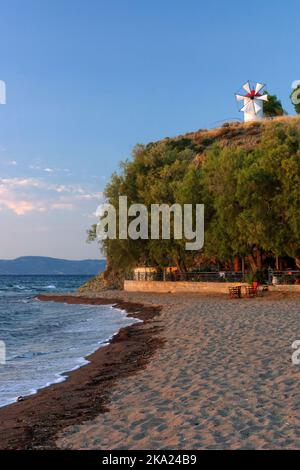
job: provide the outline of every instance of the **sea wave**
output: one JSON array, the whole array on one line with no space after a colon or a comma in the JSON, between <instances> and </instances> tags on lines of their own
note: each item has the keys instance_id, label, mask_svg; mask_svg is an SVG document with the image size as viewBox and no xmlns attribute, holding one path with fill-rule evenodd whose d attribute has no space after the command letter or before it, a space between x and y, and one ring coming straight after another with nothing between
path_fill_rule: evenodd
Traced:
<instances>
[{"instance_id":1,"label":"sea wave","mask_svg":"<svg viewBox=\"0 0 300 470\"><path fill-rule=\"evenodd\" d=\"M21 278L13 282L9 278L2 280L2 286L7 288L7 292L0 292L0 339L6 342L7 356L6 366L0 366L0 406L14 402L18 396L26 396L34 393L38 390L54 383L60 382L66 379L68 371L75 370L88 363L87 357L100 347L105 346L109 341L121 328L138 321L132 318L128 318L124 310L113 308L111 304L106 306L96 305L74 305L51 302L38 302L34 300L36 294L43 289L49 288L53 291L63 292L72 285L74 289L78 287L71 278L65 279L59 278L46 280L41 277L25 280ZM32 288L32 293L25 292Z\"/></svg>"}]
</instances>

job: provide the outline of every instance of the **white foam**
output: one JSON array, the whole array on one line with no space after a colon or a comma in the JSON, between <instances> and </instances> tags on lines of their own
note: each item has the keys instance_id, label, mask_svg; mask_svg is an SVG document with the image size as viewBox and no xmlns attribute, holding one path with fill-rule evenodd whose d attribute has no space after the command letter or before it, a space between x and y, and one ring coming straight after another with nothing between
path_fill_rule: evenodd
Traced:
<instances>
[{"instance_id":1,"label":"white foam","mask_svg":"<svg viewBox=\"0 0 300 470\"><path fill-rule=\"evenodd\" d=\"M62 382L67 379L67 373L76 370L90 362L86 358L100 348L106 346L121 328L140 321L133 318L128 318L125 310L102 305L81 305L59 304L52 302L41 302L39 307L33 303L40 313L32 317L33 326L35 321L46 331L46 326L50 327L51 337L42 332L30 334L27 340L29 348L32 342L32 348L24 351L15 351L16 355L25 357L15 363L13 358L7 365L11 367L12 377L10 373L10 368L4 368L4 375L0 372L0 382L5 383L5 388L0 389L0 406L4 406L17 400L17 396L26 396L35 394L38 390L54 384ZM26 356L26 351L37 352L37 346L39 351L44 353L40 355ZM68 324L72 324L72 331L68 331ZM26 322L30 314L26 309ZM95 325L91 329L91 322L94 320ZM85 310L90 306L90 312ZM41 316L45 318L41 323ZM93 308L98 306L98 311ZM57 322L58 317L62 322ZM95 314L94 319L91 312ZM86 325L87 329L82 327ZM90 348L88 345L90 340Z\"/></svg>"}]
</instances>

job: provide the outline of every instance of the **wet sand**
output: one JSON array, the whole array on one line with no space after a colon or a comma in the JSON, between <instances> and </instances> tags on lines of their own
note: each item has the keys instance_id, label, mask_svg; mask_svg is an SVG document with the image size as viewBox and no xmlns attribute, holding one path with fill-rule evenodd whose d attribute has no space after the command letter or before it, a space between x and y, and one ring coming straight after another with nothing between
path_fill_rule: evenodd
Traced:
<instances>
[{"instance_id":1,"label":"wet sand","mask_svg":"<svg viewBox=\"0 0 300 470\"><path fill-rule=\"evenodd\" d=\"M72 372L63 374L69 378L65 381L40 390L37 394L26 397L23 401L0 408L0 449L51 449L56 448L55 439L58 431L72 424L79 424L95 417L99 414L106 411L110 393L116 381L122 377L128 377L137 370L144 368L153 353L163 342L155 336L162 326L154 319L159 316L159 307L154 306L146 307L140 304L127 302L117 299L88 299L83 297L63 296L39 296L39 300L49 300L74 304L82 303L103 304L114 304L117 308L126 309L128 315L143 320L143 323L138 323L121 329L118 334L114 336L109 345L100 348L87 358L91 363Z\"/></svg>"},{"instance_id":2,"label":"wet sand","mask_svg":"<svg viewBox=\"0 0 300 470\"><path fill-rule=\"evenodd\" d=\"M223 296L212 296L114 292L105 292L100 299L93 294L87 299L58 297L60 301L114 303L117 299L130 305L139 303L134 314L148 310L150 314L145 323L127 327L124 339L122 329L115 342L97 352L102 359L80 369L72 373L67 381L45 389L24 401L0 410L1 429L0 448L29 448L92 449L300 449L300 367L291 363L292 342L300 337L300 295L268 294L262 298L231 300Z\"/></svg>"}]
</instances>

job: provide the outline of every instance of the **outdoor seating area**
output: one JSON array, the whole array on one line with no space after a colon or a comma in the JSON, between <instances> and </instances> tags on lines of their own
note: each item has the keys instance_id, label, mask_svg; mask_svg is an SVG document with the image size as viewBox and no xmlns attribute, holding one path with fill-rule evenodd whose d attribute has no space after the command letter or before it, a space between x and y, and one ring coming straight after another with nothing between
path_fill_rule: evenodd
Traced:
<instances>
[{"instance_id":1,"label":"outdoor seating area","mask_svg":"<svg viewBox=\"0 0 300 470\"><path fill-rule=\"evenodd\" d=\"M229 287L229 294L230 298L241 298L241 286L236 286L232 287Z\"/></svg>"},{"instance_id":2,"label":"outdoor seating area","mask_svg":"<svg viewBox=\"0 0 300 470\"><path fill-rule=\"evenodd\" d=\"M256 297L263 296L264 292L268 291L268 286L266 285L256 285L257 284L250 286L251 285L237 286L230 287L228 288L229 292L229 295L230 299L238 299L243 297L246 298L251 298Z\"/></svg>"},{"instance_id":3,"label":"outdoor seating area","mask_svg":"<svg viewBox=\"0 0 300 470\"><path fill-rule=\"evenodd\" d=\"M166 267L150 267L140 266L127 273L124 282L124 289L132 291L173 292L182 292L221 293L226 295L233 299L262 297L266 291L296 292L300 292L300 271L293 270L277 271L270 268L259 271L253 272L249 270L243 271L225 271L215 270L205 271L197 270L181 272L174 266Z\"/></svg>"}]
</instances>

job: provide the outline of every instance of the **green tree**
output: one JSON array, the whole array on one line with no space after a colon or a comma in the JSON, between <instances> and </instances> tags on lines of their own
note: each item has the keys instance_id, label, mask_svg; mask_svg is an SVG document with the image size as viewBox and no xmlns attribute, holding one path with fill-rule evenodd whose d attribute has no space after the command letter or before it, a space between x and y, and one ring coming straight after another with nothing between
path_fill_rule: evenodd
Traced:
<instances>
[{"instance_id":1,"label":"green tree","mask_svg":"<svg viewBox=\"0 0 300 470\"><path fill-rule=\"evenodd\" d=\"M119 195L128 196L128 204L141 203L147 206L149 213L151 204L205 204L205 244L200 256L213 258L229 265L236 256L246 256L253 271L261 268L264 253L271 253L275 256L292 256L300 269L300 123L298 119L290 118L281 122L273 121L260 126L260 134L254 145L250 145L252 136L253 128L235 127L230 135L239 135L241 140L223 141L224 135L200 155L192 140L188 138L166 139L160 142L136 146L133 152L133 158L122 163L118 174L113 175L105 191L106 199L118 210ZM107 255L108 267L107 272L121 275L139 264L161 266L176 265L181 272L193 267L199 253L185 250L185 240L152 240L106 240L102 242L102 248ZM95 225L89 230L89 239L94 240L96 236ZM199 146L204 142L200 139Z\"/></svg>"},{"instance_id":2,"label":"green tree","mask_svg":"<svg viewBox=\"0 0 300 470\"><path fill-rule=\"evenodd\" d=\"M150 214L150 204L166 204L171 205L177 202L190 203L192 180L196 185L196 178L193 174L193 168L197 169L194 162L196 154L190 139L175 141L165 141L147 145L137 145L133 151L133 160L121 163L121 173L113 175L105 191L107 202L111 203L117 210L118 216L118 197L125 194L128 199L128 204L139 203L146 205ZM193 254L185 249L185 240L152 240L147 240L106 240L102 242L102 248L109 259L109 265L113 270L125 271L138 264L150 264L160 266L175 265L182 271L186 271ZM89 238L92 240L96 238L95 226L89 232ZM199 183L197 179L197 187L193 193L193 197L199 193Z\"/></svg>"},{"instance_id":3,"label":"green tree","mask_svg":"<svg viewBox=\"0 0 300 470\"><path fill-rule=\"evenodd\" d=\"M264 102L263 101L263 105L264 115L267 117L272 117L281 116L287 114L285 110L284 110L281 102L277 97L276 95L271 95L268 91L264 92L268 95L268 101Z\"/></svg>"},{"instance_id":4,"label":"green tree","mask_svg":"<svg viewBox=\"0 0 300 470\"><path fill-rule=\"evenodd\" d=\"M227 258L240 254L246 255L253 270L261 268L262 252L271 252L279 256L292 256L299 265L300 251L300 150L300 130L298 121L293 121L286 123L271 123L263 132L260 143L251 151L239 148L231 147L222 148L216 147L208 152L205 160L204 171L204 183L211 195L215 211L211 225L212 230L207 234L205 248L221 257Z\"/></svg>"}]
</instances>

